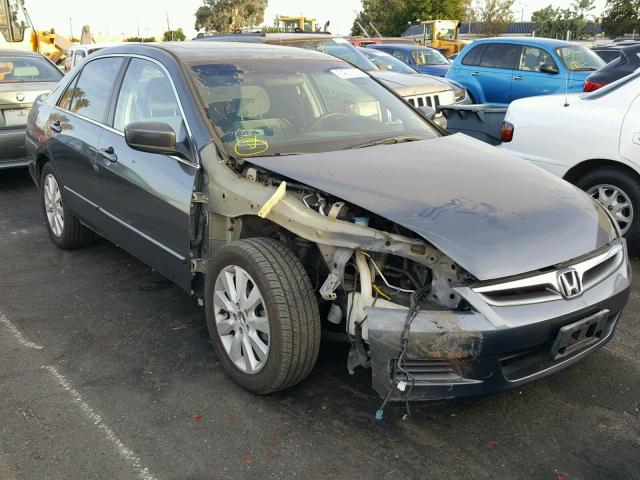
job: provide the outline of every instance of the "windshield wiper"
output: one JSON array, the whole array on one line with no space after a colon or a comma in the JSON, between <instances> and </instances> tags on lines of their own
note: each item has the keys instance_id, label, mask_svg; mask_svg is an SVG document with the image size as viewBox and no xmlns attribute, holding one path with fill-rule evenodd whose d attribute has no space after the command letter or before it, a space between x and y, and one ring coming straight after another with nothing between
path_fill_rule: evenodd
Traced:
<instances>
[{"instance_id":1,"label":"windshield wiper","mask_svg":"<svg viewBox=\"0 0 640 480\"><path fill-rule=\"evenodd\" d=\"M570 70L574 72L581 71L594 71L598 70L598 68L592 67L583 67L585 68L581 68Z\"/></svg>"},{"instance_id":2,"label":"windshield wiper","mask_svg":"<svg viewBox=\"0 0 640 480\"><path fill-rule=\"evenodd\" d=\"M364 148L372 146L388 144L393 144L409 142L414 141L424 140L424 138L420 137L404 135L402 136L397 136L384 138L353 146L345 148L350 149Z\"/></svg>"}]
</instances>

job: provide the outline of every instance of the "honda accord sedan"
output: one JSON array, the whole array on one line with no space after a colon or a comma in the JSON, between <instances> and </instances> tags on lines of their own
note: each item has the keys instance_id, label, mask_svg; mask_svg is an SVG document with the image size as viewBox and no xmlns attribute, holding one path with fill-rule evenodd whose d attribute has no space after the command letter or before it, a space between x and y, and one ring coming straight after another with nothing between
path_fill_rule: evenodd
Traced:
<instances>
[{"instance_id":1,"label":"honda accord sedan","mask_svg":"<svg viewBox=\"0 0 640 480\"><path fill-rule=\"evenodd\" d=\"M51 90L63 76L62 72L50 61L38 53L24 52L12 50L0 50L0 169L27 166L28 160L25 150L25 132L28 114L32 104L36 97Z\"/></svg>"},{"instance_id":2,"label":"honda accord sedan","mask_svg":"<svg viewBox=\"0 0 640 480\"><path fill-rule=\"evenodd\" d=\"M27 147L31 156L30 171L39 187L46 227L53 243L63 249L82 247L98 234L127 250L197 298L204 308L213 347L226 374L245 389L262 395L300 383L313 368L323 336L343 339L351 348L345 367L371 369L373 386L387 401L447 399L510 389L575 363L610 341L629 294L630 273L625 244L608 212L580 189L511 155L460 134L448 135L370 75L335 57L304 49L256 44L194 42L189 44L136 44L101 50L72 70L50 95L37 99L29 118Z\"/></svg>"}]
</instances>

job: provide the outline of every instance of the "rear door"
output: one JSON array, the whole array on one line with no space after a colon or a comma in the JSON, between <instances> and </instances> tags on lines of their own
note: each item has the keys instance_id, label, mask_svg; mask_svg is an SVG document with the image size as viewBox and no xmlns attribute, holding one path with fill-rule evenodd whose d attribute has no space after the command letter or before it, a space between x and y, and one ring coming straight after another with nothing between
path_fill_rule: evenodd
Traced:
<instances>
[{"instance_id":1,"label":"rear door","mask_svg":"<svg viewBox=\"0 0 640 480\"><path fill-rule=\"evenodd\" d=\"M89 62L69 85L59 100L50 117L48 127L50 134L48 145L50 154L63 184L63 193L66 205L96 229L102 231L102 217L98 211L98 188L95 168L96 152L102 130L102 125L106 122L110 100L113 93L118 74L123 64L123 58L100 58Z\"/></svg>"},{"instance_id":2,"label":"rear door","mask_svg":"<svg viewBox=\"0 0 640 480\"><path fill-rule=\"evenodd\" d=\"M537 47L523 45L521 51L517 67L513 74L513 81L511 85L511 100L515 100L520 98L539 95L546 95L561 92L565 86L565 81L559 73L559 67L549 52ZM558 73L550 73L543 71L544 67L554 67Z\"/></svg>"},{"instance_id":3,"label":"rear door","mask_svg":"<svg viewBox=\"0 0 640 480\"><path fill-rule=\"evenodd\" d=\"M476 79L484 94L485 102L490 103L508 104L511 100L511 92L513 76L520 55L521 45L506 43L488 43L482 52L478 66L474 68L472 67L469 74Z\"/></svg>"},{"instance_id":4,"label":"rear door","mask_svg":"<svg viewBox=\"0 0 640 480\"><path fill-rule=\"evenodd\" d=\"M98 146L97 167L99 186L99 202L109 223L107 237L188 291L192 278L189 258L190 248L190 213L191 197L198 170L197 158L184 116L172 81L167 72L161 65L150 59L132 58L128 63L118 93L111 106L110 128L105 128ZM131 122L164 122L175 130L180 156L170 156L143 152L130 148L125 141L123 130Z\"/></svg>"}]
</instances>

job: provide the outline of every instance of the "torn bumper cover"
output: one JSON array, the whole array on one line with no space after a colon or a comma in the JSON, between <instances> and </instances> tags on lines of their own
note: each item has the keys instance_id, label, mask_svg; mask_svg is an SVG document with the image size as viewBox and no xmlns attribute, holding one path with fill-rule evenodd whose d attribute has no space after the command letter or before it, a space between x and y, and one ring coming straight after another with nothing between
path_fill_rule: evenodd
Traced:
<instances>
[{"instance_id":1,"label":"torn bumper cover","mask_svg":"<svg viewBox=\"0 0 640 480\"><path fill-rule=\"evenodd\" d=\"M473 308L468 311L440 310L421 310L412 322L404 368L410 375L398 371L395 365L401 349L401 337L407 314L405 309L367 308L373 388L384 398L391 389L390 401L424 401L449 399L489 394L517 387L571 365L603 346L611 339L622 310L629 298L630 270L625 260L613 274L577 297L534 304L510 306L490 305L469 287L455 289Z\"/></svg>"}]
</instances>

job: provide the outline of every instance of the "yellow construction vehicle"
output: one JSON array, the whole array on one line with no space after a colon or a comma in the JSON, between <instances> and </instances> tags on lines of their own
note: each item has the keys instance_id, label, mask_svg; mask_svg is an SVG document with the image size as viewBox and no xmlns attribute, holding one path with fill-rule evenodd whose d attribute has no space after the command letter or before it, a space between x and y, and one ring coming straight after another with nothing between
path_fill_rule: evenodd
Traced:
<instances>
[{"instance_id":1,"label":"yellow construction vehicle","mask_svg":"<svg viewBox=\"0 0 640 480\"><path fill-rule=\"evenodd\" d=\"M33 25L24 4L24 0L0 0L0 49L12 49L39 52L48 57L56 63L63 59L64 52L73 44L67 37L56 34L54 30L38 32Z\"/></svg>"},{"instance_id":2,"label":"yellow construction vehicle","mask_svg":"<svg viewBox=\"0 0 640 480\"><path fill-rule=\"evenodd\" d=\"M430 20L421 22L424 26L421 42L424 45L439 49L447 56L460 52L470 41L459 39L459 28L460 22L456 20Z\"/></svg>"}]
</instances>

